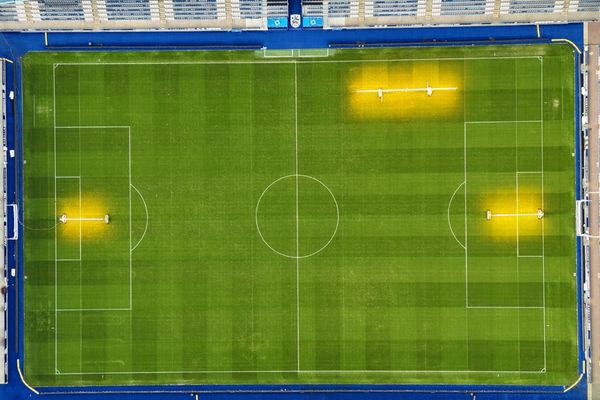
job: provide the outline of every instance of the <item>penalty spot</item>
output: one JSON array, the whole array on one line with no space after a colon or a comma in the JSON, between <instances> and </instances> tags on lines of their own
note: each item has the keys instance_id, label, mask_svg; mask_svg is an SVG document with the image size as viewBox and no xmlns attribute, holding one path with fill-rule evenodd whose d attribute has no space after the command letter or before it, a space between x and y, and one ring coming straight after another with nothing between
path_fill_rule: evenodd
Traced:
<instances>
[{"instance_id":1,"label":"penalty spot","mask_svg":"<svg viewBox=\"0 0 600 400\"><path fill-rule=\"evenodd\" d=\"M538 209L536 213L524 213L502 214L493 214L491 210L486 210L485 215L486 220L491 220L492 218L505 217L527 217L534 216L538 218L538 219L542 219L545 215L543 210L542 209Z\"/></svg>"},{"instance_id":2,"label":"penalty spot","mask_svg":"<svg viewBox=\"0 0 600 400\"><path fill-rule=\"evenodd\" d=\"M104 217L88 218L75 218L73 217L69 218L66 214L62 214L59 218L59 222L65 224L69 221L91 221L104 222L105 224L109 224L110 222L110 214L105 214Z\"/></svg>"}]
</instances>

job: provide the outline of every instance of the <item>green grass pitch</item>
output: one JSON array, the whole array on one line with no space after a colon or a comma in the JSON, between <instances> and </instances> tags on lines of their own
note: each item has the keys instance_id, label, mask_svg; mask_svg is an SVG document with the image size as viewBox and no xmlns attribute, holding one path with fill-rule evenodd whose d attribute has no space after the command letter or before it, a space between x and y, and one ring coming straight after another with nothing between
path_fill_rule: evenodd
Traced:
<instances>
[{"instance_id":1,"label":"green grass pitch","mask_svg":"<svg viewBox=\"0 0 600 400\"><path fill-rule=\"evenodd\" d=\"M562 45L503 46L342 50L314 52L45 52L28 54L23 61L24 96L25 376L32 385L234 383L466 383L570 385L577 377L576 265L574 221L574 61L572 48ZM356 90L423 88L428 85L449 91L386 93L383 98ZM108 214L112 222L78 220ZM57 223L61 214L67 215L67 224Z\"/></svg>"}]
</instances>

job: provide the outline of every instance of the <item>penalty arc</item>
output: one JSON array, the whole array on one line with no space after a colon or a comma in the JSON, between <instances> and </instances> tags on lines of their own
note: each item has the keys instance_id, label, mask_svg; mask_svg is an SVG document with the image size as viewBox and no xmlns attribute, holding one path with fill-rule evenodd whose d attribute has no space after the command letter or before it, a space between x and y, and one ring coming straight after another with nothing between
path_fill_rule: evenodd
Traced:
<instances>
[{"instance_id":1,"label":"penalty arc","mask_svg":"<svg viewBox=\"0 0 600 400\"><path fill-rule=\"evenodd\" d=\"M490 210L486 210L485 216L488 221L492 219L492 218L507 217L534 217L534 216L540 219L544 218L544 212L542 209L538 209L536 213L501 213L495 214Z\"/></svg>"},{"instance_id":2,"label":"penalty arc","mask_svg":"<svg viewBox=\"0 0 600 400\"><path fill-rule=\"evenodd\" d=\"M82 217L78 218L73 217L69 217L65 214L62 214L59 218L59 222L65 224L69 221L76 221L97 222L104 222L105 224L109 224L110 222L110 214L106 214L102 217L88 217L86 218Z\"/></svg>"}]
</instances>

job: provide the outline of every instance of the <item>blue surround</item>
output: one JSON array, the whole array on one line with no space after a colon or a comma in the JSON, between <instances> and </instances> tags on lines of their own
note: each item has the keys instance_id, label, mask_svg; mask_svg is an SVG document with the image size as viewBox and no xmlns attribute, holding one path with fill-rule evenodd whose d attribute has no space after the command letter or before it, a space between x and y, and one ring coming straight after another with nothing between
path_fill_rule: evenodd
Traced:
<instances>
[{"instance_id":1,"label":"blue surround","mask_svg":"<svg viewBox=\"0 0 600 400\"><path fill-rule=\"evenodd\" d=\"M336 30L311 29L280 29L267 31L199 32L158 31L150 32L55 32L48 34L46 46L44 33L0 32L0 56L13 60L16 64L7 64L7 90L14 90L18 96L7 104L8 149L15 149L16 157L8 160L8 203L18 203L20 211L23 197L21 110L22 112L20 58L29 51L50 50L79 50L183 49L280 48L312 48L374 46L418 46L526 43L548 43L552 38L568 39L583 51L583 24L554 24L540 26L540 37L534 25L443 27L417 27L393 29L358 29ZM40 396L51 399L81 400L86 399L102 400L131 399L135 400L172 399L192 400L197 393L200 399L213 398L244 400L286 398L291 400L332 398L337 400L382 399L488 399L585 399L587 395L582 329L583 321L581 242L578 237L577 244L579 373L584 374L579 384L565 393L566 387L556 386L436 385L219 385L98 387L38 388ZM0 385L0 399L23 399L39 397L23 384L16 369L17 358L23 361L24 298L23 293L23 241L9 241L6 254L9 279L8 302L8 385ZM582 61L580 56L575 60L576 126L574 137L576 148L576 197L581 198L581 164L580 103L580 65ZM290 1L290 14L300 14L300 1ZM11 269L16 269L16 277L11 276Z\"/></svg>"}]
</instances>

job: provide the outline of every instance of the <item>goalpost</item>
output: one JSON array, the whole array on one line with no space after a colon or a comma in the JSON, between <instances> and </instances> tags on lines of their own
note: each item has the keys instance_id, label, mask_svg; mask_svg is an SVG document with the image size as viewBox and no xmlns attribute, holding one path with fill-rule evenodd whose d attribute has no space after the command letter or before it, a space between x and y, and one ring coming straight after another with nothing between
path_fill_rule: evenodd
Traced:
<instances>
[{"instance_id":1,"label":"goalpost","mask_svg":"<svg viewBox=\"0 0 600 400\"><path fill-rule=\"evenodd\" d=\"M382 103L385 94L396 93L411 93L422 92L431 97L435 91L442 92L455 91L459 88L455 87L432 87L428 80L425 87L403 88L376 88L364 89L356 90L356 93L363 94L376 94Z\"/></svg>"},{"instance_id":2,"label":"goalpost","mask_svg":"<svg viewBox=\"0 0 600 400\"><path fill-rule=\"evenodd\" d=\"M65 214L63 214L59 216L59 220L62 224L66 224L69 221L89 221L104 222L105 224L109 224L110 222L110 214L106 214L102 217L89 217L85 218L83 217L77 218L73 217L69 217Z\"/></svg>"},{"instance_id":3,"label":"goalpost","mask_svg":"<svg viewBox=\"0 0 600 400\"><path fill-rule=\"evenodd\" d=\"M541 220L544 216L544 212L541 208L539 209L538 209L536 213L499 213L495 214L490 210L486 210L485 216L488 221L492 219L492 218L505 217L536 217Z\"/></svg>"}]
</instances>

